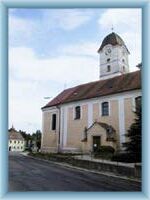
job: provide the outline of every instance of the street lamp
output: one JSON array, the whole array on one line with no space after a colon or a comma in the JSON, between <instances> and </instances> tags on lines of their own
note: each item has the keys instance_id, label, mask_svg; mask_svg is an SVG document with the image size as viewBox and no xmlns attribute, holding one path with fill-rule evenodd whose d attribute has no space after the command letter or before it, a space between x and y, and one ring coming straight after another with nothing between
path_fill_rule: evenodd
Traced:
<instances>
[{"instance_id":1,"label":"street lamp","mask_svg":"<svg viewBox=\"0 0 150 200\"><path fill-rule=\"evenodd\" d=\"M44 97L44 99L51 99L53 97L49 97L48 96Z\"/></svg>"}]
</instances>

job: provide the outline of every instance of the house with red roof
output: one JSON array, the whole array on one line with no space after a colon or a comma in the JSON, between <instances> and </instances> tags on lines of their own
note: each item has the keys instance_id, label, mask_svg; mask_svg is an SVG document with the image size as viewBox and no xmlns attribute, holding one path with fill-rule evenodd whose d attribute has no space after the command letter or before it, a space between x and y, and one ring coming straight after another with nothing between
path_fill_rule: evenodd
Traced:
<instances>
[{"instance_id":1,"label":"house with red roof","mask_svg":"<svg viewBox=\"0 0 150 200\"><path fill-rule=\"evenodd\" d=\"M21 152L25 150L25 144L26 142L24 138L21 134L22 133L18 132L13 126L8 130L9 137L8 146L9 151L14 151Z\"/></svg>"},{"instance_id":2,"label":"house with red roof","mask_svg":"<svg viewBox=\"0 0 150 200\"><path fill-rule=\"evenodd\" d=\"M129 72L128 54L130 53L121 37L113 32L106 36L102 42L98 51L100 58L100 73L99 80L80 85L64 90L44 106L42 108L42 137L41 152L80 152L87 153L93 151L97 151L101 145L104 146L111 146L117 150L123 149L122 145L126 140L125 134L135 118L134 112L136 108L136 103L140 101L141 97L141 71L139 70L133 72Z\"/></svg>"}]
</instances>

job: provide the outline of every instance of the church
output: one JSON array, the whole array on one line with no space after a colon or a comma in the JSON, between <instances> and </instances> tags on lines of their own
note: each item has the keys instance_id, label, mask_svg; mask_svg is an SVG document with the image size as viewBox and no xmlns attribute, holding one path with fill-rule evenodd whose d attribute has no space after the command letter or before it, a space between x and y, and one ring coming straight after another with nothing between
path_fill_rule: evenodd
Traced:
<instances>
[{"instance_id":1,"label":"church","mask_svg":"<svg viewBox=\"0 0 150 200\"><path fill-rule=\"evenodd\" d=\"M114 32L112 32L104 38L98 50L100 65L99 64L100 70L99 80L75 86L64 90L42 108L42 137L41 152L71 152L73 153L78 152L87 153L97 151L101 145L104 146L111 146L116 150L122 150L122 143L126 141L125 134L135 119L135 114L136 104L141 100L141 72L138 68L135 72L129 72L129 64L128 57L130 53L122 38Z\"/></svg>"}]
</instances>

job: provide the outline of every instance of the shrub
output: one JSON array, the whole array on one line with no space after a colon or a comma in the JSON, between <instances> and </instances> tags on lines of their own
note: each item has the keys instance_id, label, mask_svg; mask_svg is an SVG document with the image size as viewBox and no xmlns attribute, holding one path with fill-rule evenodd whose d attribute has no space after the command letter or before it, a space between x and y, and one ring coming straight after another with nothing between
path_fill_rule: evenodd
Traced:
<instances>
[{"instance_id":1,"label":"shrub","mask_svg":"<svg viewBox=\"0 0 150 200\"><path fill-rule=\"evenodd\" d=\"M140 162L140 157L138 161L137 158L134 154L128 153L117 153L115 154L114 154L111 160L114 161L120 162L131 163Z\"/></svg>"},{"instance_id":2,"label":"shrub","mask_svg":"<svg viewBox=\"0 0 150 200\"><path fill-rule=\"evenodd\" d=\"M142 127L141 120L142 122L142 116L141 103L139 102L136 106L136 113L135 111L136 117L134 121L131 125L129 129L125 135L128 139L123 145L127 154L130 153L134 160L134 162L141 162L142 158Z\"/></svg>"},{"instance_id":3,"label":"shrub","mask_svg":"<svg viewBox=\"0 0 150 200\"><path fill-rule=\"evenodd\" d=\"M113 147L109 146L101 146L95 153L94 151L94 156L97 157L109 159L111 158L115 151L115 149Z\"/></svg>"},{"instance_id":4,"label":"shrub","mask_svg":"<svg viewBox=\"0 0 150 200\"><path fill-rule=\"evenodd\" d=\"M100 146L99 150L98 151L98 152L103 153L114 153L115 149L111 146Z\"/></svg>"},{"instance_id":5,"label":"shrub","mask_svg":"<svg viewBox=\"0 0 150 200\"><path fill-rule=\"evenodd\" d=\"M24 151L32 152L32 149L29 147L25 147Z\"/></svg>"}]
</instances>

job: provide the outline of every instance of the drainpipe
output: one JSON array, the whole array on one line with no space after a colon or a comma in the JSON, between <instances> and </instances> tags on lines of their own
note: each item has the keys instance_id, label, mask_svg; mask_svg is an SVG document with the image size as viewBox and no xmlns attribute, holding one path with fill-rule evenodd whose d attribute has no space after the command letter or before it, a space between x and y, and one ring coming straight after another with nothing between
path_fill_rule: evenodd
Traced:
<instances>
[{"instance_id":1,"label":"drainpipe","mask_svg":"<svg viewBox=\"0 0 150 200\"><path fill-rule=\"evenodd\" d=\"M59 111L58 114L59 112L59 117L58 115L59 119L59 123L58 134L58 154L60 151L60 131L61 117L61 110L59 106L56 106Z\"/></svg>"}]
</instances>

